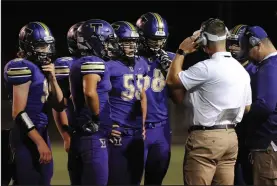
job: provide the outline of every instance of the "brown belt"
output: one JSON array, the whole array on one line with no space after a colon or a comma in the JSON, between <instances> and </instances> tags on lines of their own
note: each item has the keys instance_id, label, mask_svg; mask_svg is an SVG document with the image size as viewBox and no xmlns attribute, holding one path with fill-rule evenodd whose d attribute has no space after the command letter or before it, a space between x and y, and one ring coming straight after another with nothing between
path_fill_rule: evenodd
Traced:
<instances>
[{"instance_id":1,"label":"brown belt","mask_svg":"<svg viewBox=\"0 0 277 186\"><path fill-rule=\"evenodd\" d=\"M226 125L216 125L208 127L204 126L197 125L195 126L191 126L188 131L191 132L197 130L207 130L222 129L233 129L235 128L235 124L228 124Z\"/></svg>"}]
</instances>

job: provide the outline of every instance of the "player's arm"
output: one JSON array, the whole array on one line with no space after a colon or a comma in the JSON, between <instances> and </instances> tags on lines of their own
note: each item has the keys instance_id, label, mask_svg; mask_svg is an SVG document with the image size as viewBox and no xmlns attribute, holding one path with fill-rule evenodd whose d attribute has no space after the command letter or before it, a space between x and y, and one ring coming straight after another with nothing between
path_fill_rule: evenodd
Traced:
<instances>
[{"instance_id":1,"label":"player's arm","mask_svg":"<svg viewBox=\"0 0 277 186\"><path fill-rule=\"evenodd\" d=\"M67 102L70 95L69 86L69 77L70 67L69 63L72 62L72 58L67 58L67 60L62 60L66 58L59 58L54 62L55 68L55 75L59 85L62 91L64 98L65 105L67 105ZM64 147L66 151L67 152L68 152L70 145L70 136L68 132L69 132L68 119L66 111L64 109L62 112L58 112L54 109L52 109L52 112L55 123L58 130L60 134L64 141Z\"/></svg>"},{"instance_id":2,"label":"player's arm","mask_svg":"<svg viewBox=\"0 0 277 186\"><path fill-rule=\"evenodd\" d=\"M146 137L145 123L147 114L147 98L146 93L144 88L142 88L140 96L141 102L142 119L143 135L143 139L147 138Z\"/></svg>"},{"instance_id":3,"label":"player's arm","mask_svg":"<svg viewBox=\"0 0 277 186\"><path fill-rule=\"evenodd\" d=\"M97 83L101 81L101 77L97 74L88 74L84 76L83 77L83 92L85 97L85 101L88 107L92 113L96 116L100 115L99 114L99 99L97 91Z\"/></svg>"},{"instance_id":4,"label":"player's arm","mask_svg":"<svg viewBox=\"0 0 277 186\"><path fill-rule=\"evenodd\" d=\"M69 134L67 129L69 129L68 122L68 120L67 115L65 111L59 112L58 112L54 109L52 109L52 112L55 123L60 134L63 139L64 143L64 147L66 151L67 152L68 152L70 145L71 138Z\"/></svg>"},{"instance_id":5,"label":"player's arm","mask_svg":"<svg viewBox=\"0 0 277 186\"><path fill-rule=\"evenodd\" d=\"M4 73L5 80L11 85L13 86L13 93L12 112L12 116L15 123L21 130L23 134L27 135L37 146L38 150L40 154L40 163L49 163L52 158L51 152L43 138L40 135L36 129L35 126L25 110L27 103L29 93L29 89L32 81L33 75L34 65L30 62L23 59L19 58L10 62L5 66Z\"/></svg>"},{"instance_id":6,"label":"player's arm","mask_svg":"<svg viewBox=\"0 0 277 186\"><path fill-rule=\"evenodd\" d=\"M140 96L141 102L142 119L143 125L144 126L146 120L147 112L147 98L146 93L144 88L142 88Z\"/></svg>"},{"instance_id":7,"label":"player's arm","mask_svg":"<svg viewBox=\"0 0 277 186\"><path fill-rule=\"evenodd\" d=\"M35 126L31 120L30 119L28 115L25 111L26 106L29 92L29 88L31 83L31 81L27 81L29 82L22 84L13 86L13 99L12 112L12 116L16 123L16 124L21 125L18 127L23 128L23 129L27 134L32 141L36 144L39 150L40 154L40 162L43 163L49 163L52 158L52 156L51 152L43 138L41 136L35 128Z\"/></svg>"},{"instance_id":8,"label":"player's arm","mask_svg":"<svg viewBox=\"0 0 277 186\"><path fill-rule=\"evenodd\" d=\"M83 76L82 82L83 86L83 90L85 101L88 107L92 113L93 120L96 120L93 122L98 122L99 118L98 118L100 110L99 105L99 99L97 91L97 86L99 81L100 83L101 79L101 78L104 74L105 70L105 65L102 59L94 57L95 58L87 59L82 63L81 68L81 72Z\"/></svg>"},{"instance_id":9,"label":"player's arm","mask_svg":"<svg viewBox=\"0 0 277 186\"><path fill-rule=\"evenodd\" d=\"M46 65L42 66L42 70L47 73L49 83L50 87L50 91L51 95L50 100L52 108L56 110L58 112L62 112L65 108L65 106L63 94L61 88L60 88L57 80L55 74L55 68L53 63L48 64L50 65Z\"/></svg>"},{"instance_id":10,"label":"player's arm","mask_svg":"<svg viewBox=\"0 0 277 186\"><path fill-rule=\"evenodd\" d=\"M64 109L62 112L58 112L54 109L52 109L52 112L55 123L58 130L60 134L64 141L64 147L66 151L67 152L68 152L70 145L70 136L68 132L69 132L68 119L66 111ZM64 96L68 94L66 90L70 89L69 88L68 77L67 78L60 80L58 80L59 86L60 86ZM65 105L67 105L67 99L69 98L64 98Z\"/></svg>"}]
</instances>

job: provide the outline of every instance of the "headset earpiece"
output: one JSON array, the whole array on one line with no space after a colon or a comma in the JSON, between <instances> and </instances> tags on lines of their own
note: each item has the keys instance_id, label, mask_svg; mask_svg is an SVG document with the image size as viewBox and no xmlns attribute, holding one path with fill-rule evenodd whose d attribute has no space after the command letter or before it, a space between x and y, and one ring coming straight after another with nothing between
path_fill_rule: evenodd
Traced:
<instances>
[{"instance_id":1,"label":"headset earpiece","mask_svg":"<svg viewBox=\"0 0 277 186\"><path fill-rule=\"evenodd\" d=\"M253 35L251 31L250 32L249 27L247 27L246 30L245 35L246 35L248 39L248 43L252 46L250 47L254 47L260 44L261 40Z\"/></svg>"}]
</instances>

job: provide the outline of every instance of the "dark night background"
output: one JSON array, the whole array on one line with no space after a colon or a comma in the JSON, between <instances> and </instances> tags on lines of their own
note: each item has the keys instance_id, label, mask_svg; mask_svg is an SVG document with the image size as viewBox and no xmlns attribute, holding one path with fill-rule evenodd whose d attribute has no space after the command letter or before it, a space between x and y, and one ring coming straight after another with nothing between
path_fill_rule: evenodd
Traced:
<instances>
[{"instance_id":1,"label":"dark night background","mask_svg":"<svg viewBox=\"0 0 277 186\"><path fill-rule=\"evenodd\" d=\"M195 1L191 2L187 1L125 1L118 2L114 1L76 1L68 2L64 1L58 2L57 1L39 2L32 1L26 2L20 1L16 2L10 1L2 1L1 20L2 24L1 27L2 41L1 46L2 74L5 64L10 60L14 58L17 51L18 38L18 34L21 28L30 21L40 21L49 26L56 39L56 47L58 52L58 56L63 56L68 55L66 39L66 34L70 26L80 21L96 18L103 19L111 23L115 21L124 20L135 23L139 16L150 11L158 13L166 19L170 27L170 36L168 42L168 50L175 52L181 41L186 37L191 35L195 30L199 29L201 22L211 17L217 17L223 20L229 29L238 24L258 25L264 28L267 32L273 43L277 43L277 2L252 2L248 1L242 2L238 1L232 2L231 1L225 2L215 1L211 2L205 1ZM8 124L11 119L11 107L7 101L7 93L4 86L2 75L1 89L2 97L2 128Z\"/></svg>"}]
</instances>

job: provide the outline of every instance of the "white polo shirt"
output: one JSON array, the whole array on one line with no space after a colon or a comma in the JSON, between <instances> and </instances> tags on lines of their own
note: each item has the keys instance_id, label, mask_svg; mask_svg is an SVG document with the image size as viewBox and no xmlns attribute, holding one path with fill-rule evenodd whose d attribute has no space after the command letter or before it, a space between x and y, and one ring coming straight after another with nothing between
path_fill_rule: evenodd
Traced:
<instances>
[{"instance_id":1,"label":"white polo shirt","mask_svg":"<svg viewBox=\"0 0 277 186\"><path fill-rule=\"evenodd\" d=\"M209 59L199 62L188 69L179 73L179 77L189 94L189 101L192 106L193 121L189 123L196 125L208 126L230 124L235 124L241 121L243 116L246 105L251 105L252 101L252 95L250 83L250 78L248 73L238 61L233 58L229 52L217 52Z\"/></svg>"}]
</instances>

